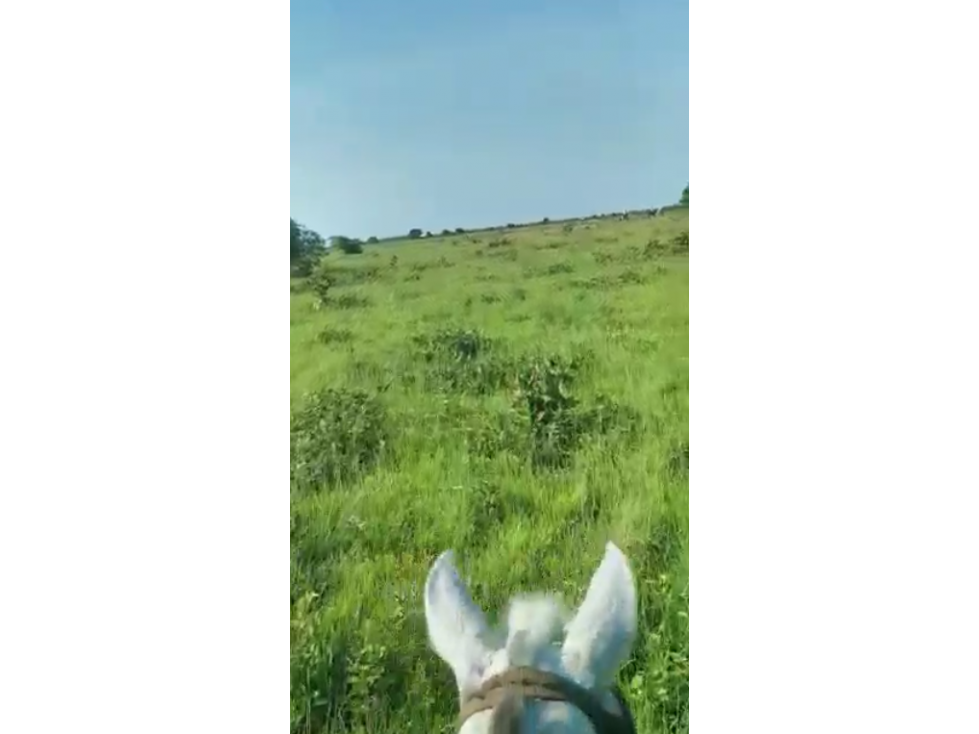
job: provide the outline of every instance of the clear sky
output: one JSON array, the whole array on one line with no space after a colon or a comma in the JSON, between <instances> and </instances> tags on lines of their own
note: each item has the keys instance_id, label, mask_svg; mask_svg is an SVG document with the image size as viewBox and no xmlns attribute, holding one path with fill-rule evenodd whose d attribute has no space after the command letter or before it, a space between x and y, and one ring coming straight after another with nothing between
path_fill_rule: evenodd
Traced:
<instances>
[{"instance_id":1,"label":"clear sky","mask_svg":"<svg viewBox=\"0 0 979 734\"><path fill-rule=\"evenodd\" d=\"M358 237L399 235L414 227L435 232L446 228L487 226L658 206L675 202L688 181L688 0L291 0L291 216L324 236L341 234Z\"/></svg>"}]
</instances>

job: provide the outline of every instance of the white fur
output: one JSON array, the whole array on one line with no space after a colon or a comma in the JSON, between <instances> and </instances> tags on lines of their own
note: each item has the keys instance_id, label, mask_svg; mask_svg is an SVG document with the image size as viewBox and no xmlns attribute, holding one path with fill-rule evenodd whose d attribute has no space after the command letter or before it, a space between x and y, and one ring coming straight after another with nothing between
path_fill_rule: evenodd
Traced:
<instances>
[{"instance_id":1,"label":"white fur","mask_svg":"<svg viewBox=\"0 0 979 734\"><path fill-rule=\"evenodd\" d=\"M453 669L461 697L473 691L487 679L511 667L526 665L565 676L596 692L605 692L606 705L613 710L617 705L608 691L618 669L629 655L635 638L637 621L635 584L625 556L614 544L608 542L603 560L591 580L584 602L566 626L563 645L556 644L568 615L555 597L542 595L518 597L511 602L507 622L507 637L503 647L497 644L481 609L474 603L455 569L451 550L443 553L432 566L425 587L425 610L430 640L435 652ZM591 724L583 714L569 704L550 702L527 702L522 730L528 734L594 734ZM459 734L485 734L489 729L490 711L471 716Z\"/></svg>"}]
</instances>

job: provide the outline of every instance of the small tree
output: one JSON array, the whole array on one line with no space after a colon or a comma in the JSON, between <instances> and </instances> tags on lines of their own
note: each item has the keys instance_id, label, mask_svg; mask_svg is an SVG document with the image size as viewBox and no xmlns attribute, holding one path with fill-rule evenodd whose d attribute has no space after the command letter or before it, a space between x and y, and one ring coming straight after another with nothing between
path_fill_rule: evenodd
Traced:
<instances>
[{"instance_id":1,"label":"small tree","mask_svg":"<svg viewBox=\"0 0 979 734\"><path fill-rule=\"evenodd\" d=\"M315 254L321 254L325 247L325 242L322 236L298 223L294 220L290 218L290 255L293 260Z\"/></svg>"},{"instance_id":2,"label":"small tree","mask_svg":"<svg viewBox=\"0 0 979 734\"><path fill-rule=\"evenodd\" d=\"M414 228L409 231L409 237L415 239L413 238L418 238L422 237L423 231L418 228Z\"/></svg>"},{"instance_id":3,"label":"small tree","mask_svg":"<svg viewBox=\"0 0 979 734\"><path fill-rule=\"evenodd\" d=\"M294 220L290 218L290 260L294 262L303 255L303 244L301 234L301 226Z\"/></svg>"},{"instance_id":4,"label":"small tree","mask_svg":"<svg viewBox=\"0 0 979 734\"><path fill-rule=\"evenodd\" d=\"M684 189L681 195L680 202L680 206L689 206L689 183Z\"/></svg>"},{"instance_id":5,"label":"small tree","mask_svg":"<svg viewBox=\"0 0 979 734\"><path fill-rule=\"evenodd\" d=\"M332 239L332 244L346 254L359 254L363 252L363 247L361 242L357 239L344 236L334 236Z\"/></svg>"},{"instance_id":6,"label":"small tree","mask_svg":"<svg viewBox=\"0 0 979 734\"><path fill-rule=\"evenodd\" d=\"M377 237L375 236L370 236L367 241L367 244L377 244L379 241Z\"/></svg>"}]
</instances>

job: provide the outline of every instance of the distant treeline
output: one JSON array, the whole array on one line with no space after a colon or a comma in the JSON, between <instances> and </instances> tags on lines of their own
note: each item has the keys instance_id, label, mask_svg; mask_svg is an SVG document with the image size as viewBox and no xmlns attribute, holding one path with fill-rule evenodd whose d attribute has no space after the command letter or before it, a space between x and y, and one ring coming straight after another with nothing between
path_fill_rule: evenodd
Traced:
<instances>
[{"instance_id":1,"label":"distant treeline","mask_svg":"<svg viewBox=\"0 0 979 734\"><path fill-rule=\"evenodd\" d=\"M614 219L623 220L649 218L658 216L670 212L689 208L689 183L682 192L679 203L658 208L634 210L552 220L546 217L536 221L467 229L459 227L453 230L445 229L437 233L416 228L411 229L407 234L407 239L417 239L488 232L504 229L515 229L552 224L571 224L592 221ZM327 245L320 235L291 220L292 239L291 260L294 267L303 270L305 262L322 253ZM379 238L373 235L365 240L338 235L330 238L330 245L350 254L360 253L364 244L374 244L405 240L406 234Z\"/></svg>"}]
</instances>

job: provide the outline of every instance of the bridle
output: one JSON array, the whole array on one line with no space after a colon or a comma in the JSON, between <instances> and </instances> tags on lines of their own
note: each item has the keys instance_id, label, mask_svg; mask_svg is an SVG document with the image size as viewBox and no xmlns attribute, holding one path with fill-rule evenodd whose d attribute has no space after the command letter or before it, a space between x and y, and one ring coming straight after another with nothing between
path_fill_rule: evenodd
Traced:
<instances>
[{"instance_id":1,"label":"bridle","mask_svg":"<svg viewBox=\"0 0 979 734\"><path fill-rule=\"evenodd\" d=\"M523 698L544 701L564 702L574 706L589 718L597 734L637 734L630 710L617 689L611 690L619 705L620 713L614 713L605 708L596 694L564 677L551 673L527 667L516 667L508 670L487 680L480 688L463 700L458 719L458 731L469 717L477 713L495 708L507 696L515 694Z\"/></svg>"}]
</instances>

